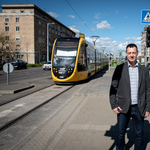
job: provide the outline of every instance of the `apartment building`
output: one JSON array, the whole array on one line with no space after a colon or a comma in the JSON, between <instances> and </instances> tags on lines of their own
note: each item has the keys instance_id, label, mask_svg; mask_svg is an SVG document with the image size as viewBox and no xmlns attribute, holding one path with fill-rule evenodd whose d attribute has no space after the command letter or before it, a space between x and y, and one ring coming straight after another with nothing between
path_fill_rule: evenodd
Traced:
<instances>
[{"instance_id":1,"label":"apartment building","mask_svg":"<svg viewBox=\"0 0 150 150\"><path fill-rule=\"evenodd\" d=\"M145 53L146 44L146 33L147 27L150 25L147 24L141 33L142 33L141 40L142 40L141 45L141 55L144 59L146 52ZM147 60L150 61L149 59L150 57L150 47L148 48L147 49Z\"/></svg>"},{"instance_id":2,"label":"apartment building","mask_svg":"<svg viewBox=\"0 0 150 150\"><path fill-rule=\"evenodd\" d=\"M32 4L20 4L18 5L3 5L1 6L2 10L2 13L0 13L0 24L1 22L0 31L0 36L5 36L5 38L8 42L4 45L6 50L7 49L10 51L15 53L14 59L20 59L25 61L29 63L30 64L40 63L42 61L46 61L47 59L47 53L50 61L51 57L51 53L54 40L58 37L75 37L75 32L71 30L63 24L38 7L36 5ZM7 58L2 58L5 56L0 56L0 59L5 59ZM6 56L4 57L9 57L10 56Z\"/></svg>"}]
</instances>

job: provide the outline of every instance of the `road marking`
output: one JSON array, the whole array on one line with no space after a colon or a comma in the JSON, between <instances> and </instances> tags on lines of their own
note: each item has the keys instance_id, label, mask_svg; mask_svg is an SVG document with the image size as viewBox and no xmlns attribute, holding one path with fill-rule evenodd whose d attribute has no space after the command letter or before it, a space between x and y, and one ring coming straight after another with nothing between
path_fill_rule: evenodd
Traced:
<instances>
[{"instance_id":1,"label":"road marking","mask_svg":"<svg viewBox=\"0 0 150 150\"><path fill-rule=\"evenodd\" d=\"M15 106L7 110L5 110L1 112L0 113L0 117L3 117L13 112L16 108L21 107L25 107L23 106L27 103L19 103L21 104L13 105Z\"/></svg>"}]
</instances>

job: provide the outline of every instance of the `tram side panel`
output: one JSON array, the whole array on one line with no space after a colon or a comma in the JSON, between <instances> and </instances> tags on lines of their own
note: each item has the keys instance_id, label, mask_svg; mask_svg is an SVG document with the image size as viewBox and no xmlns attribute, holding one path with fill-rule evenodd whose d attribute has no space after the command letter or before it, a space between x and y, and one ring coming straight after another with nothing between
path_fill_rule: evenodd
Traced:
<instances>
[{"instance_id":1,"label":"tram side panel","mask_svg":"<svg viewBox=\"0 0 150 150\"><path fill-rule=\"evenodd\" d=\"M76 60L78 61L77 64L78 80L78 81L85 80L88 78L88 71L87 56L86 47L87 47L86 43L82 43L79 47L78 59Z\"/></svg>"},{"instance_id":2,"label":"tram side panel","mask_svg":"<svg viewBox=\"0 0 150 150\"><path fill-rule=\"evenodd\" d=\"M88 77L93 76L95 73L95 50L94 49L90 44L87 48L87 54L88 62L87 60L88 66Z\"/></svg>"}]
</instances>

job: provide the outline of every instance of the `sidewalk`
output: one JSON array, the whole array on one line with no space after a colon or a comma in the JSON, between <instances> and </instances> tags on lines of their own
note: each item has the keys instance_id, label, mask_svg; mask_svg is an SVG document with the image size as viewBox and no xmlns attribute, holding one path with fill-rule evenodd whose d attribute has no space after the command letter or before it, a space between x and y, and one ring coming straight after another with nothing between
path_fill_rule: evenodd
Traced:
<instances>
[{"instance_id":1,"label":"sidewalk","mask_svg":"<svg viewBox=\"0 0 150 150\"><path fill-rule=\"evenodd\" d=\"M85 83L83 88L78 90L78 91L70 101L65 105L56 113L51 117L42 125L38 128L15 147L14 146L13 150L70 150L115 150L116 127L116 115L112 111L109 102L109 89L113 72L114 70L112 67L111 70L106 72L104 75L102 74L95 75L94 79L89 82ZM134 150L134 131L132 121L130 121L129 124L126 136L126 141L128 149ZM150 135L149 137L150 131L150 127L149 120L150 122L150 117L145 120L145 143L146 149L150 149Z\"/></svg>"}]
</instances>

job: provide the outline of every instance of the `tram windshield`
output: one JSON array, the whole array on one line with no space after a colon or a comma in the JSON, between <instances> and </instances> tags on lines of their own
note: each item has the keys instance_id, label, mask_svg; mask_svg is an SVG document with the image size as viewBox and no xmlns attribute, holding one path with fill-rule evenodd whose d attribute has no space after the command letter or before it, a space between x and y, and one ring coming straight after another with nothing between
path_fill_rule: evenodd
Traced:
<instances>
[{"instance_id":1,"label":"tram windshield","mask_svg":"<svg viewBox=\"0 0 150 150\"><path fill-rule=\"evenodd\" d=\"M55 46L53 60L53 67L63 67L67 68L74 67L75 65L76 56L78 47L78 41L74 40L76 41L66 41L62 40L64 41L57 41Z\"/></svg>"}]
</instances>

